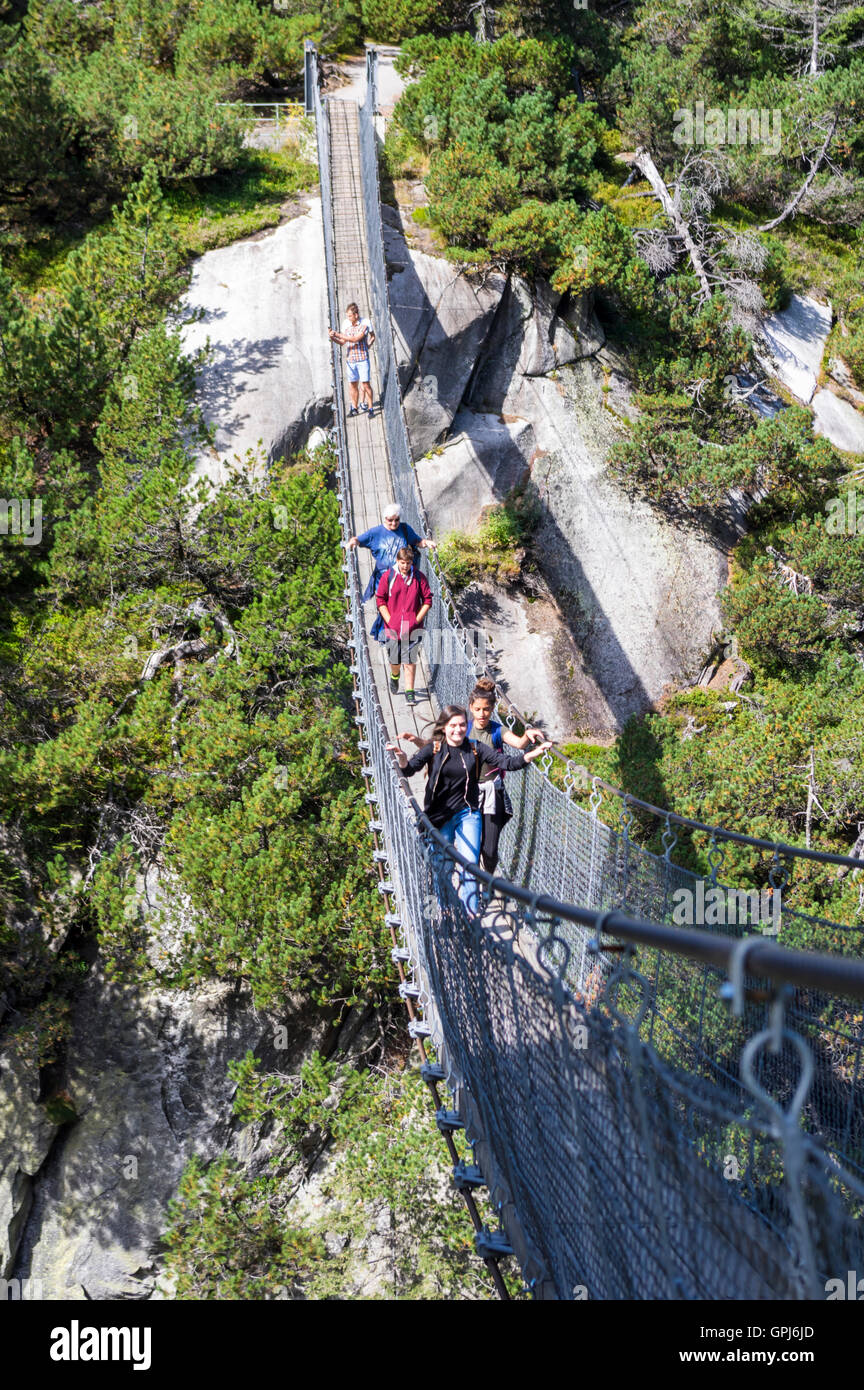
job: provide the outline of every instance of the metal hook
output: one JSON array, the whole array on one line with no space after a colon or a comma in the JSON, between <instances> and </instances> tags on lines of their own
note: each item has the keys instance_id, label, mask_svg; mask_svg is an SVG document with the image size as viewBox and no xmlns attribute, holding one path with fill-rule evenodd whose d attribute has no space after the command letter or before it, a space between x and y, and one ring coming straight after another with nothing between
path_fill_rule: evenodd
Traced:
<instances>
[{"instance_id":1,"label":"metal hook","mask_svg":"<svg viewBox=\"0 0 864 1390\"><path fill-rule=\"evenodd\" d=\"M792 995L793 991L791 985L785 984L778 987L770 1004L769 1017L769 1030L771 1034L769 1049L772 1055L778 1054L781 1048L784 1029L787 1002Z\"/></svg>"},{"instance_id":2,"label":"metal hook","mask_svg":"<svg viewBox=\"0 0 864 1390\"><path fill-rule=\"evenodd\" d=\"M764 938L760 936L751 936L738 941L733 948L729 963L729 980L720 987L720 998L731 1000L732 1012L735 1017L742 1017L744 1010L744 993L743 978L745 961L750 952L758 945L764 945Z\"/></svg>"},{"instance_id":3,"label":"metal hook","mask_svg":"<svg viewBox=\"0 0 864 1390\"><path fill-rule=\"evenodd\" d=\"M586 949L593 954L601 954L605 951L619 952L628 950L628 946L615 943L604 946L602 940L606 922L619 909L614 908L606 911L596 920L594 928L596 935L589 939Z\"/></svg>"},{"instance_id":4,"label":"metal hook","mask_svg":"<svg viewBox=\"0 0 864 1390\"><path fill-rule=\"evenodd\" d=\"M798 1034L787 1029L780 1029L780 1043L785 1039L791 1043L798 1053L802 1066L801 1076L788 1110L784 1112L781 1106L756 1080L753 1064L760 1048L767 1043L771 1045L776 1040L770 1028L755 1035L746 1045L741 1054L740 1069L742 1079L750 1092L761 1101L784 1123L795 1126L809 1092L815 1070L812 1054L807 1044Z\"/></svg>"},{"instance_id":5,"label":"metal hook","mask_svg":"<svg viewBox=\"0 0 864 1390\"><path fill-rule=\"evenodd\" d=\"M670 817L667 811L664 829L662 833L662 842L664 849L663 858L671 863L670 856L677 843L677 831L673 828Z\"/></svg>"}]
</instances>

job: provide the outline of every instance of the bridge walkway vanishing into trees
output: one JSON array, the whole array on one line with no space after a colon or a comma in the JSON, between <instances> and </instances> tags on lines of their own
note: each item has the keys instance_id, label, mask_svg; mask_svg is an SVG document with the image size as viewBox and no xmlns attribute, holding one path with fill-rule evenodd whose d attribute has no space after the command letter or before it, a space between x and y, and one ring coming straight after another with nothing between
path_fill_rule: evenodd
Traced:
<instances>
[{"instance_id":1,"label":"bridge walkway vanishing into trees","mask_svg":"<svg viewBox=\"0 0 864 1390\"><path fill-rule=\"evenodd\" d=\"M824 1298L826 1281L864 1267L863 930L805 910L806 903L849 898L861 860L768 842L676 816L592 778L588 798L582 770L555 752L509 780L516 815L502 838L503 880L467 864L430 826L386 746L403 727L422 728L435 707L464 702L482 663L432 556L424 566L434 595L427 626L434 634L418 682L429 699L412 710L390 694L381 651L366 633L374 610L361 605L368 557L345 548L343 564L357 717L374 857L411 1024L433 1092L446 1080L457 1106L436 1116L452 1153L452 1130L464 1127L478 1165L453 1174L480 1226L471 1193L482 1172L501 1230L479 1230L476 1245L503 1291L497 1260L513 1250L530 1291L539 1298ZM307 110L316 116L330 317L335 327L353 299L376 327L372 388L383 406L373 419L346 416L341 349L332 351L342 540L379 520L383 506L394 497L417 532L429 534L407 439L390 321L377 172L373 50L365 104L321 100L315 48L307 48ZM739 875L768 886L781 913L754 935L735 923L711 931L671 925L681 890L727 900ZM491 895L483 916L468 918L454 888L460 866ZM711 873L702 879L675 860L702 851Z\"/></svg>"}]
</instances>

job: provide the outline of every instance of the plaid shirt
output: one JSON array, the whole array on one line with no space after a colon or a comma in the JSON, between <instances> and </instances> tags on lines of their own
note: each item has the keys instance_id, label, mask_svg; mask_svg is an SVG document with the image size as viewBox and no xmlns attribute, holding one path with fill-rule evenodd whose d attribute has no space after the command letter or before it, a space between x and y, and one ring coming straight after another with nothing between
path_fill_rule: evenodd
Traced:
<instances>
[{"instance_id":1,"label":"plaid shirt","mask_svg":"<svg viewBox=\"0 0 864 1390\"><path fill-rule=\"evenodd\" d=\"M352 325L347 319L343 323L341 331L344 335L359 328L365 329L363 336L358 341L348 344L347 359L348 363L357 363L369 360L368 334L372 331L371 322L367 319L360 319L357 324Z\"/></svg>"}]
</instances>

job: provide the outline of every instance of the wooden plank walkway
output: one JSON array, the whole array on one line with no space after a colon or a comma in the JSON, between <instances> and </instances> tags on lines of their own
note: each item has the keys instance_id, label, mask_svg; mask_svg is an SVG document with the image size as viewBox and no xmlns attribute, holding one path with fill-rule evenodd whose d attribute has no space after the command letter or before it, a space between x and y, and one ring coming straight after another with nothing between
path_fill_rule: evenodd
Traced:
<instances>
[{"instance_id":1,"label":"wooden plank walkway","mask_svg":"<svg viewBox=\"0 0 864 1390\"><path fill-rule=\"evenodd\" d=\"M362 316L371 316L372 301L364 218L357 104L352 101L328 101L330 129L336 295L341 316L349 303L356 300ZM383 509L395 499L383 417L380 407L380 378L374 345L371 354L371 380L376 411L371 419L365 413L344 421L348 457L350 495L346 500L354 535L382 522ZM416 681L417 705L408 707L401 689L395 697L390 690L385 648L371 652L378 696L391 739L403 730L426 735L435 712L429 693L428 669L421 655ZM373 569L369 550L358 550L362 583L366 583ZM373 599L367 605L368 627L378 612ZM389 332L390 327L373 323L376 333ZM408 743L403 748L410 755L415 749Z\"/></svg>"}]
</instances>

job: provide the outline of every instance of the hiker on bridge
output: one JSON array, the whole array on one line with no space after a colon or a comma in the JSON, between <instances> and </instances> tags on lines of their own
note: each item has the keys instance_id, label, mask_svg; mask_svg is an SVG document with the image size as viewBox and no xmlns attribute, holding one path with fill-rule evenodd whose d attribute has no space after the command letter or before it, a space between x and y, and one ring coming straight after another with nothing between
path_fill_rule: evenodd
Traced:
<instances>
[{"instance_id":1,"label":"hiker on bridge","mask_svg":"<svg viewBox=\"0 0 864 1390\"><path fill-rule=\"evenodd\" d=\"M515 734L495 719L495 682L486 676L477 679L469 700L469 719L467 735L470 740L488 745L499 751L505 745L522 750L534 743L545 741L545 734L540 728L528 727L521 736ZM481 850L481 864L486 871L494 874L498 863L498 848L501 831L513 816L513 809L504 785L504 772L485 766L480 781L480 794L483 831Z\"/></svg>"},{"instance_id":2,"label":"hiker on bridge","mask_svg":"<svg viewBox=\"0 0 864 1390\"><path fill-rule=\"evenodd\" d=\"M382 578L395 564L399 550L408 545L415 549L426 548L435 549L435 542L423 539L407 524L401 521L401 510L396 502L389 504L384 511L381 525L371 528L360 535L351 536L347 543L349 548L361 547L371 550L375 564L375 568L363 594L363 602L368 601L376 591ZM376 618L372 631L372 637L378 637L380 626Z\"/></svg>"},{"instance_id":3,"label":"hiker on bridge","mask_svg":"<svg viewBox=\"0 0 864 1390\"><path fill-rule=\"evenodd\" d=\"M529 752L497 750L485 742L473 742L467 739L468 716L464 707L446 706L440 712L433 727L431 738L409 759L396 742L386 745L395 755L400 767L409 777L424 767L428 769L424 808L431 823L462 855L473 863L479 863L483 830L479 789L482 772L488 767L502 772L520 770L550 747L551 743L543 742ZM469 915L476 915L479 910L477 882L459 869L459 896Z\"/></svg>"},{"instance_id":4,"label":"hiker on bridge","mask_svg":"<svg viewBox=\"0 0 864 1390\"><path fill-rule=\"evenodd\" d=\"M358 413L359 389L362 389L363 399L360 410L372 417L373 399L370 377L370 348L375 340L374 330L369 318L361 318L358 304L352 303L347 306L346 315L339 331L329 330L329 340L348 347L347 358L351 407L348 414L355 417Z\"/></svg>"},{"instance_id":5,"label":"hiker on bridge","mask_svg":"<svg viewBox=\"0 0 864 1390\"><path fill-rule=\"evenodd\" d=\"M409 545L399 551L395 566L382 577L376 592L377 605L387 639L387 653L390 664L390 692L396 694L399 688L400 664L405 673L405 702L412 706L415 702L415 682L417 654L424 634L423 622L432 605L432 594L427 579L414 567L414 551Z\"/></svg>"}]
</instances>

